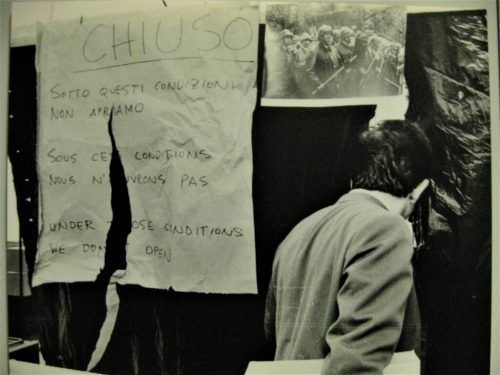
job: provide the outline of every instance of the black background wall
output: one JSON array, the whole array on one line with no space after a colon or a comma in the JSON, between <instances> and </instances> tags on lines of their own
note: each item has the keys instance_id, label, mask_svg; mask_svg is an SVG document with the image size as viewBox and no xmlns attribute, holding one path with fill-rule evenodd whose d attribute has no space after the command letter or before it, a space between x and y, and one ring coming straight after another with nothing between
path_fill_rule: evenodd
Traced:
<instances>
[{"instance_id":1,"label":"black background wall","mask_svg":"<svg viewBox=\"0 0 500 375\"><path fill-rule=\"evenodd\" d=\"M435 13L408 15L405 76L411 93L407 117L418 122L426 131L432 143L436 169L431 221L431 236L428 247L416 260L416 269L421 281L422 292L421 305L427 318L427 354L424 368L428 374L489 374L491 282L491 188L490 109L486 11Z\"/></svg>"},{"instance_id":2,"label":"black background wall","mask_svg":"<svg viewBox=\"0 0 500 375\"><path fill-rule=\"evenodd\" d=\"M216 295L154 290L133 286L118 286L120 308L111 340L95 371L112 374L242 374L249 360L272 359L273 349L266 344L263 334L264 302L275 249L287 233L299 220L318 209L330 204L349 189L349 174L355 138L366 127L375 110L374 106L331 108L270 108L257 105L254 115L252 139L254 160L253 193L255 224L258 288L258 295ZM430 245L415 259L421 285L421 302L426 324L424 373L480 374L488 372L489 353L490 255L491 233L489 147L489 121L483 112L480 123L472 110L466 121L456 120L440 107L441 95L431 88L436 77L429 75L429 66L448 59L457 48L452 35L442 44L442 36L452 31L457 22L469 23L468 17L483 17L469 12L431 15L410 15L408 19L406 66L405 70L410 93L409 118L419 120L434 144L444 150L436 160L438 173L435 178L438 191L433 200L434 218ZM24 324L39 327L31 335L40 338L44 357L48 364L80 369L86 369L105 316L105 292L109 277L116 268L124 268L124 242L130 229L130 210L120 159L113 158L110 171L113 190L112 202L114 221L109 233L105 268L96 282L65 284L53 283L34 288L31 307L22 314L10 314L11 331ZM12 163L21 229L28 264L32 272L36 251L38 205L35 161L36 127L36 76L34 68L34 46L11 49L11 81L9 135L9 156ZM469 199L454 199L462 209L454 212L445 197L457 197L456 188ZM457 81L456 74L464 68L456 64L448 71L439 71ZM259 45L259 88L263 62L263 43ZM421 37L431 29L441 38ZM447 129L451 122L454 130L444 135L438 129ZM449 180L458 174L460 187ZM465 168L457 169L459 163L470 162ZM472 136L481 140L463 143ZM471 155L481 155L479 163ZM452 137L459 131L463 138ZM10 312L16 309L11 300ZM476 173L465 173L473 167ZM263 42L263 27L259 36Z\"/></svg>"}]
</instances>

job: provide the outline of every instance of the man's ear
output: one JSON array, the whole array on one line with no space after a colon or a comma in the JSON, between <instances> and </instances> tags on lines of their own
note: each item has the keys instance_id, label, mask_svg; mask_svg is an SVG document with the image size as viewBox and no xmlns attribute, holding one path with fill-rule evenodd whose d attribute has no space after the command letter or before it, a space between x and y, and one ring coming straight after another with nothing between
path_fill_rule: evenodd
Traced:
<instances>
[{"instance_id":1,"label":"man's ear","mask_svg":"<svg viewBox=\"0 0 500 375\"><path fill-rule=\"evenodd\" d=\"M426 189L429 186L430 182L428 179L424 179L417 185L409 195L408 197L411 203L415 204Z\"/></svg>"}]
</instances>

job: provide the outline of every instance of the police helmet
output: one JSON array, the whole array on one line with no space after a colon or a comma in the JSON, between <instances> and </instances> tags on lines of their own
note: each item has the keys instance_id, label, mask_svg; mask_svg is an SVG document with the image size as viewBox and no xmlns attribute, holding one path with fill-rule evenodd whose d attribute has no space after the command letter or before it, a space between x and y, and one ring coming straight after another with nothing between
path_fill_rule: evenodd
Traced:
<instances>
[{"instance_id":1,"label":"police helmet","mask_svg":"<svg viewBox=\"0 0 500 375\"><path fill-rule=\"evenodd\" d=\"M324 35L328 33L330 33L332 36L333 34L333 30L331 26L327 25L321 25L318 30L318 38L320 38Z\"/></svg>"}]
</instances>

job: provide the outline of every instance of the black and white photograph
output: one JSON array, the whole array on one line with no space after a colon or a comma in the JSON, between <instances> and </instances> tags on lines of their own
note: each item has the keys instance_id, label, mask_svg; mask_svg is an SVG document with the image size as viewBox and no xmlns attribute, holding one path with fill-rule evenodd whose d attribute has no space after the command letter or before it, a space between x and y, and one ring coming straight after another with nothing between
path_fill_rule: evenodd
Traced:
<instances>
[{"instance_id":1,"label":"black and white photograph","mask_svg":"<svg viewBox=\"0 0 500 375\"><path fill-rule=\"evenodd\" d=\"M0 0L0 165L0 311L0 375L500 375L500 113L498 0L313 1L179 0L68 0L60 1Z\"/></svg>"},{"instance_id":2,"label":"black and white photograph","mask_svg":"<svg viewBox=\"0 0 500 375\"><path fill-rule=\"evenodd\" d=\"M263 96L267 99L331 99L402 95L405 88L404 77L404 66L406 23L406 8L398 4L384 5L364 5L331 2L296 3L267 5L265 15L265 62Z\"/></svg>"}]
</instances>

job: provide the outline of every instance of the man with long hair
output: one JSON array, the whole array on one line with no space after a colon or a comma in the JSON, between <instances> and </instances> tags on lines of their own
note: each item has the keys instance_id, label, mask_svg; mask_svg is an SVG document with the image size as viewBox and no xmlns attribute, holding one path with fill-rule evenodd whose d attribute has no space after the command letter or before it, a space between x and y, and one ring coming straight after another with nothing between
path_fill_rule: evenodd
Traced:
<instances>
[{"instance_id":1,"label":"man with long hair","mask_svg":"<svg viewBox=\"0 0 500 375\"><path fill-rule=\"evenodd\" d=\"M357 147L358 153L352 181L352 190L340 198L334 205L324 208L301 221L284 240L276 252L266 306L265 327L267 337L276 343L275 359L282 360L325 358L322 374L382 374L395 351L418 350L420 341L420 320L413 280L412 258L415 241L408 220L428 185L431 171L431 152L428 140L422 130L412 123L401 120L390 120L362 133Z\"/></svg>"}]
</instances>

